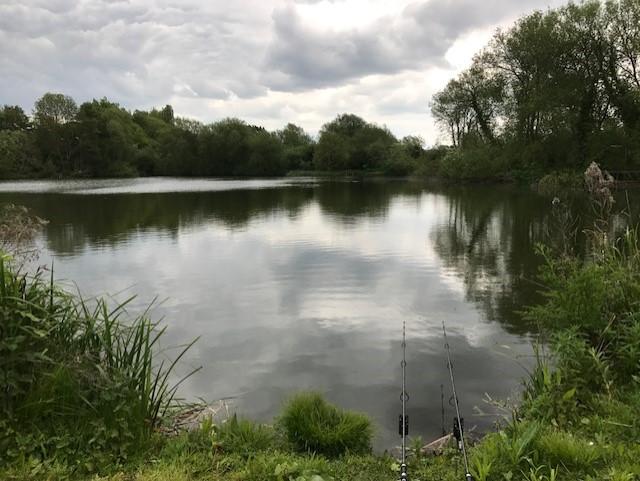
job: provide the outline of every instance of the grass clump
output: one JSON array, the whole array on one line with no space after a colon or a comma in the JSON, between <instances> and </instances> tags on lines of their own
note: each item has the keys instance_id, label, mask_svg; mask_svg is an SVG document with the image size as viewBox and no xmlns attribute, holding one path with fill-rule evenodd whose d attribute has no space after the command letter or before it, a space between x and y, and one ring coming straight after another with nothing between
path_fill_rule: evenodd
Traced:
<instances>
[{"instance_id":1,"label":"grass clump","mask_svg":"<svg viewBox=\"0 0 640 481\"><path fill-rule=\"evenodd\" d=\"M339 456L348 453L365 453L370 452L373 432L371 421L363 414L342 410L326 401L319 393L312 392L298 394L289 400L279 420L288 440L295 449L300 452L311 452L331 457Z\"/></svg>"},{"instance_id":2,"label":"grass clump","mask_svg":"<svg viewBox=\"0 0 640 481\"><path fill-rule=\"evenodd\" d=\"M235 413L229 420L214 427L214 435L215 441L219 447L226 451L240 454L245 456L249 456L253 453L267 450L274 446L276 439L275 433L273 427L257 423L248 419L238 418Z\"/></svg>"}]
</instances>

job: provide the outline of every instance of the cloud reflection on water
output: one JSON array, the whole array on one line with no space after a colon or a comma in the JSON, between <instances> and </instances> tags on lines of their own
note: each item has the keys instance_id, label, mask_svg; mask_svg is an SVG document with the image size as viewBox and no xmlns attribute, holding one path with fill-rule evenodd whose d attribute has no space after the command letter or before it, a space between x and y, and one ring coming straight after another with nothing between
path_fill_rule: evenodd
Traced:
<instances>
[{"instance_id":1,"label":"cloud reflection on water","mask_svg":"<svg viewBox=\"0 0 640 481\"><path fill-rule=\"evenodd\" d=\"M527 328L514 313L533 290L517 283L522 276L532 276L538 263L530 249L546 219L537 196L496 189L432 189L412 182L358 183L332 182L285 185L247 186L243 189L161 193L135 192L101 195L4 192L0 198L31 206L37 214L50 220L45 236L48 254L56 256L56 277L75 280L84 294L116 293L140 295L131 308L138 311L157 295L163 302L154 308L154 316L164 316L169 327L165 344L177 344L202 336L187 358L187 365L204 365L204 369L185 383L183 393L210 399L239 395L236 405L241 412L266 421L276 415L284 399L297 389L316 388L341 405L367 411L379 424L377 448L389 448L395 441L400 379L399 342L401 321L408 321L410 413L413 433L429 438L440 433L440 384L448 385L441 334L441 320L446 320L451 333L462 404L470 423L489 429L492 418L472 418L471 412L488 391L494 397L506 396L519 385L520 367L500 354L500 345L513 345L513 352L529 353Z\"/></svg>"}]
</instances>

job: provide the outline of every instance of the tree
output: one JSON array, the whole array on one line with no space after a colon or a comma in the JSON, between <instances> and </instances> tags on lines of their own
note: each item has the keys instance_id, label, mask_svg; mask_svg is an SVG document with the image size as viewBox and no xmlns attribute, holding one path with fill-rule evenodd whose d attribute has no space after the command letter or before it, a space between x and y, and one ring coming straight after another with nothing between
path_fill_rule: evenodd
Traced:
<instances>
[{"instance_id":1,"label":"tree","mask_svg":"<svg viewBox=\"0 0 640 481\"><path fill-rule=\"evenodd\" d=\"M282 143L284 150L285 161L288 170L305 169L311 169L314 149L314 142L311 136L300 127L292 123L288 123L283 129L276 132L277 136Z\"/></svg>"},{"instance_id":2,"label":"tree","mask_svg":"<svg viewBox=\"0 0 640 481\"><path fill-rule=\"evenodd\" d=\"M459 81L456 79L451 79L444 89L434 95L431 105L431 112L436 122L447 131L451 139L451 142L454 147L461 145L462 139L465 135L471 131L474 125L473 113L470 107L465 100Z\"/></svg>"},{"instance_id":3,"label":"tree","mask_svg":"<svg viewBox=\"0 0 640 481\"><path fill-rule=\"evenodd\" d=\"M388 154L390 146L395 144L397 140L387 128L371 124L354 114L342 114L322 127L319 140L314 153L314 165L323 170L355 170L379 168Z\"/></svg>"},{"instance_id":4,"label":"tree","mask_svg":"<svg viewBox=\"0 0 640 481\"><path fill-rule=\"evenodd\" d=\"M321 170L344 170L348 169L350 164L351 150L348 139L344 136L332 131L328 131L322 133L316 146L313 158L313 164L316 169Z\"/></svg>"},{"instance_id":5,"label":"tree","mask_svg":"<svg viewBox=\"0 0 640 481\"><path fill-rule=\"evenodd\" d=\"M37 125L60 125L68 122L74 120L78 112L77 106L75 102L71 97L58 93L47 93L35 102L34 111L34 118Z\"/></svg>"},{"instance_id":6,"label":"tree","mask_svg":"<svg viewBox=\"0 0 640 481\"><path fill-rule=\"evenodd\" d=\"M38 155L30 135L24 131L12 130L0 130L0 179L16 179L40 175L41 171L41 166Z\"/></svg>"},{"instance_id":7,"label":"tree","mask_svg":"<svg viewBox=\"0 0 640 481\"><path fill-rule=\"evenodd\" d=\"M400 144L405 152L411 157L415 159L419 158L424 152L424 146L425 142L423 138L419 136L406 136L401 139Z\"/></svg>"},{"instance_id":8,"label":"tree","mask_svg":"<svg viewBox=\"0 0 640 481\"><path fill-rule=\"evenodd\" d=\"M183 117L175 117L174 124L177 128L197 135L203 130L204 126L200 121Z\"/></svg>"},{"instance_id":9,"label":"tree","mask_svg":"<svg viewBox=\"0 0 640 481\"><path fill-rule=\"evenodd\" d=\"M154 173L156 159L151 148L151 141L142 128L134 120L131 113L105 98L82 104L78 114L78 146L73 155L73 171L78 174L87 175L94 177L146 175L150 175Z\"/></svg>"},{"instance_id":10,"label":"tree","mask_svg":"<svg viewBox=\"0 0 640 481\"><path fill-rule=\"evenodd\" d=\"M13 106L5 105L0 111L0 130L26 130L30 125L28 117L20 106Z\"/></svg>"}]
</instances>

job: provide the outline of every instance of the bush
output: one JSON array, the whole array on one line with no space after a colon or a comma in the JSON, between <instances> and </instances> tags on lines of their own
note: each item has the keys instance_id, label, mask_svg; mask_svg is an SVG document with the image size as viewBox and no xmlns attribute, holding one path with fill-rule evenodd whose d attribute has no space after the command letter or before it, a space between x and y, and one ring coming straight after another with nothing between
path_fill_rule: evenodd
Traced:
<instances>
[{"instance_id":1,"label":"bush","mask_svg":"<svg viewBox=\"0 0 640 481\"><path fill-rule=\"evenodd\" d=\"M297 394L288 402L279 421L284 430L289 441L295 449L301 452L311 452L328 456L338 456L348 453L365 453L371 451L371 441L373 432L371 421L364 415L359 413L344 411L326 402L321 394L313 392Z\"/></svg>"},{"instance_id":2,"label":"bush","mask_svg":"<svg viewBox=\"0 0 640 481\"><path fill-rule=\"evenodd\" d=\"M498 179L504 177L506 172L506 165L498 149L488 145L480 145L463 149L456 149L449 151L440 163L440 173L444 178L452 180L475 180Z\"/></svg>"},{"instance_id":3,"label":"bush","mask_svg":"<svg viewBox=\"0 0 640 481\"><path fill-rule=\"evenodd\" d=\"M576 172L566 171L561 172L555 172L544 175L537 183L537 190L544 195L549 196L556 196L560 197L568 191L582 190L584 186L583 176Z\"/></svg>"}]
</instances>

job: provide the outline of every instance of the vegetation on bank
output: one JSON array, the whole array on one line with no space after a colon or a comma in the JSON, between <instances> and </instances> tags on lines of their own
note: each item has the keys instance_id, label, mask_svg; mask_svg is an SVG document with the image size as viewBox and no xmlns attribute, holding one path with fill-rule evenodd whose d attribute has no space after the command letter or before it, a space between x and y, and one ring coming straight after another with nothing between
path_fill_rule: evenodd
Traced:
<instances>
[{"instance_id":1,"label":"vegetation on bank","mask_svg":"<svg viewBox=\"0 0 640 481\"><path fill-rule=\"evenodd\" d=\"M536 179L552 171L583 171L591 161L597 161L609 170L640 170L640 71L637 67L640 59L640 3L636 0L589 0L556 9L535 12L520 19L509 29L497 32L489 44L474 57L472 65L434 96L431 107L432 113L455 148L442 161L442 175L453 178L511 178Z\"/></svg>"},{"instance_id":2,"label":"vegetation on bank","mask_svg":"<svg viewBox=\"0 0 640 481\"><path fill-rule=\"evenodd\" d=\"M84 103L78 107L73 99L62 94L47 93L36 101L31 119L19 106L5 106L0 109L0 179L41 178L155 176L279 176L295 170L328 171L377 171L392 175L405 175L415 170L419 158L424 154L423 141L417 137L398 139L386 128L370 123L355 115L343 114L323 126L317 141L300 127L290 123L275 133L235 118L228 118L206 125L194 120L175 116L172 107L131 112L104 98Z\"/></svg>"},{"instance_id":3,"label":"vegetation on bank","mask_svg":"<svg viewBox=\"0 0 640 481\"><path fill-rule=\"evenodd\" d=\"M525 316L538 324L543 339L552 351L547 355L539 347L535 367L525 382L522 403L512 414L512 420L498 433L487 436L473 451L473 466L478 480L518 479L547 481L564 479L632 481L640 478L640 238L638 229L621 223L620 210L616 214L610 190L611 180L593 164L584 176L594 211L595 224L583 233L569 232L558 236L562 241L552 246L540 246L540 252L545 260L540 279L546 287L544 302L527 309ZM577 256L573 251L573 236L584 235L588 248L586 256ZM555 199L554 208L559 219L566 219L562 199ZM563 227L570 231L572 222L564 222Z\"/></svg>"}]
</instances>

